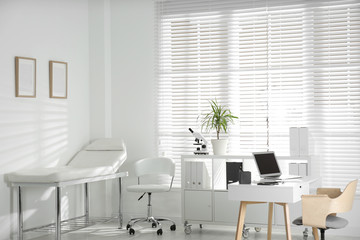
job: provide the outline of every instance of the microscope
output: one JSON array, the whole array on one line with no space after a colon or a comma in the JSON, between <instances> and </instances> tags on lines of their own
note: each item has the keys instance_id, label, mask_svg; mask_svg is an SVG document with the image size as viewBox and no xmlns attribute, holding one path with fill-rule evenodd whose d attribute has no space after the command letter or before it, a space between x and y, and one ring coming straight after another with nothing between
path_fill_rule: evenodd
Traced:
<instances>
[{"instance_id":1,"label":"microscope","mask_svg":"<svg viewBox=\"0 0 360 240\"><path fill-rule=\"evenodd\" d=\"M198 146L194 152L195 155L207 155L210 153L207 150L207 142L205 138L199 133L198 132L194 132L190 127L189 130L193 135L195 138L195 143L192 145L196 145Z\"/></svg>"}]
</instances>

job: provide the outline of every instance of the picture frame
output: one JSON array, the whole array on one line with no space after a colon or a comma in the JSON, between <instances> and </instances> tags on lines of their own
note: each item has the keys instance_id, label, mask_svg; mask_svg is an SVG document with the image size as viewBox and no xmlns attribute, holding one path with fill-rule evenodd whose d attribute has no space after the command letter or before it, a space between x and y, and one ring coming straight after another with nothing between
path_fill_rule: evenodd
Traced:
<instances>
[{"instance_id":1,"label":"picture frame","mask_svg":"<svg viewBox=\"0 0 360 240\"><path fill-rule=\"evenodd\" d=\"M68 72L68 67L67 62L55 61L49 61L50 79L49 89L50 91L50 98L58 98L65 99L67 98Z\"/></svg>"},{"instance_id":2,"label":"picture frame","mask_svg":"<svg viewBox=\"0 0 360 240\"><path fill-rule=\"evenodd\" d=\"M35 98L36 96L36 60L35 58L23 57L16 56L15 59L15 96L18 97L22 97Z\"/></svg>"}]
</instances>

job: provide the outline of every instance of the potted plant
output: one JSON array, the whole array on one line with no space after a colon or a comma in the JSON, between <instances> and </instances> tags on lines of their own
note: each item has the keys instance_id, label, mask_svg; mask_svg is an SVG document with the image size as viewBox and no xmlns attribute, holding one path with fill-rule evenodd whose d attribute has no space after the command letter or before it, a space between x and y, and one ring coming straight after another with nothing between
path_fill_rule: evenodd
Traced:
<instances>
[{"instance_id":1,"label":"potted plant","mask_svg":"<svg viewBox=\"0 0 360 240\"><path fill-rule=\"evenodd\" d=\"M230 110L227 106L223 106L218 103L216 99L214 100L209 100L211 107L211 111L205 115L202 121L202 129L205 127L206 131L215 130L217 134L217 139L213 139L211 140L213 148L214 155L222 155L226 154L226 151L228 139L220 139L220 132L223 131L227 133L229 123L233 123L235 118L239 118L231 114Z\"/></svg>"}]
</instances>

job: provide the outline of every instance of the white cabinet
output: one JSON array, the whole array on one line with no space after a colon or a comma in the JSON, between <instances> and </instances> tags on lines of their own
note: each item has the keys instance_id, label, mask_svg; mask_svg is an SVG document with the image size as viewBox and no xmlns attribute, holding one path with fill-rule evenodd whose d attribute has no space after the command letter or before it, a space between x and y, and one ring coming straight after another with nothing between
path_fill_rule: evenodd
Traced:
<instances>
[{"instance_id":1,"label":"white cabinet","mask_svg":"<svg viewBox=\"0 0 360 240\"><path fill-rule=\"evenodd\" d=\"M240 204L238 201L233 201L228 199L228 193L226 187L226 162L242 162L244 170L252 172L252 180L259 178L256 166L252 156L224 155L182 155L182 219L185 225L185 232L190 233L191 229L189 224L194 223L201 224L214 224L237 225L238 212ZM303 173L307 174L308 170L309 157L278 157L280 168L283 173ZM251 225L256 226L267 225L267 204L248 205L245 223ZM283 214L280 214L280 209L275 208L274 225L284 225ZM301 204L294 204L291 208L291 213L295 213L291 217L297 217L297 213L301 213Z\"/></svg>"}]
</instances>

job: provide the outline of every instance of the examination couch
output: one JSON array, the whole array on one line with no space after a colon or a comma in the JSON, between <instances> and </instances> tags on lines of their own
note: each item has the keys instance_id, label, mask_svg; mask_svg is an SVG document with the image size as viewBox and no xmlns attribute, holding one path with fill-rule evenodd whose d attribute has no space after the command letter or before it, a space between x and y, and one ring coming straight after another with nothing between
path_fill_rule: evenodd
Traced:
<instances>
[{"instance_id":1,"label":"examination couch","mask_svg":"<svg viewBox=\"0 0 360 240\"><path fill-rule=\"evenodd\" d=\"M127 158L126 147L122 139L115 139L106 138L95 140L81 150L64 166L45 168L37 168L22 170L7 174L7 179L11 186L17 188L18 222L18 239L22 240L24 232L32 229L25 230L23 222L22 187L55 187L55 221L54 225L55 239L61 240L61 226L62 222L61 215L61 191L62 187L79 184L84 184L84 216L78 216L84 218L85 222L89 222L89 196L88 183L112 179L118 179L119 183L119 223L121 228L122 223L121 204L121 178L127 176L127 172L120 172L119 168Z\"/></svg>"}]
</instances>

